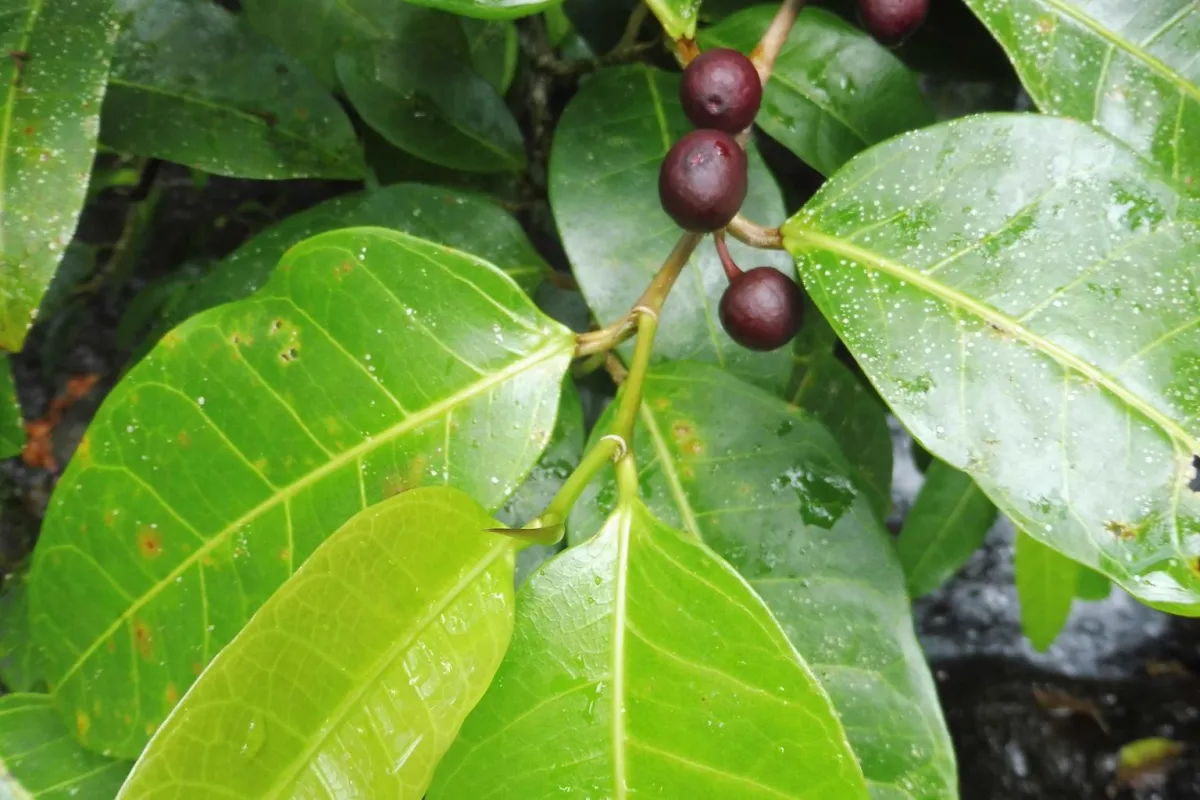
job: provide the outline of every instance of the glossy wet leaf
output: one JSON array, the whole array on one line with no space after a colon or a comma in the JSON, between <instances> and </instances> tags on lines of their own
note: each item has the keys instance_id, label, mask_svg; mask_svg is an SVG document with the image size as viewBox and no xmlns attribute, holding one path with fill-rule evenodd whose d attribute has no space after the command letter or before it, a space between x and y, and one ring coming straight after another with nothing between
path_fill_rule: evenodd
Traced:
<instances>
[{"instance_id":1,"label":"glossy wet leaf","mask_svg":"<svg viewBox=\"0 0 1200 800\"><path fill-rule=\"evenodd\" d=\"M0 349L18 351L67 245L73 235L84 200L96 145L97 129L117 26L113 0L8 0L0 17L0 51L2 55L3 109L0 138Z\"/></svg>"},{"instance_id":2,"label":"glossy wet leaf","mask_svg":"<svg viewBox=\"0 0 1200 800\"><path fill-rule=\"evenodd\" d=\"M673 143L692 128L678 105L679 76L640 65L603 70L588 78L566 109L555 133L550 165L550 203L573 271L594 314L605 325L628 312L679 239L681 232L661 208L657 189L660 162ZM654 348L660 358L712 361L764 386L783 389L791 365L787 348L764 354L752 352L735 344L721 328L716 309L727 282L711 239L703 241L666 302ZM785 212L778 186L756 153L750 153L749 193L742 212L765 225L782 219ZM733 258L745 267L771 265L792 273L786 254L750 249L731 241Z\"/></svg>"},{"instance_id":3,"label":"glossy wet leaf","mask_svg":"<svg viewBox=\"0 0 1200 800\"><path fill-rule=\"evenodd\" d=\"M470 61L476 73L482 77L502 95L506 92L515 75L519 50L516 24L504 21L487 21L463 17L459 21L466 37Z\"/></svg>"},{"instance_id":4,"label":"glossy wet leaf","mask_svg":"<svg viewBox=\"0 0 1200 800\"><path fill-rule=\"evenodd\" d=\"M34 644L30 635L27 573L19 572L7 576L0 591L0 681L9 692L28 692L44 690L46 672L42 655Z\"/></svg>"},{"instance_id":5,"label":"glossy wet leaf","mask_svg":"<svg viewBox=\"0 0 1200 800\"><path fill-rule=\"evenodd\" d=\"M81 722L85 744L134 756L201 669L324 539L362 508L411 487L445 484L466 490L487 508L496 508L524 480L548 440L573 344L571 333L541 314L511 280L486 262L401 233L369 228L326 233L290 249L269 283L253 296L194 317L170 333L108 396L55 491L35 553L30 595L35 639L48 656L50 681L65 717Z\"/></svg>"},{"instance_id":6,"label":"glossy wet leaf","mask_svg":"<svg viewBox=\"0 0 1200 800\"><path fill-rule=\"evenodd\" d=\"M26 442L22 414L18 401L10 363L7 358L0 358L0 458L7 458L18 454Z\"/></svg>"},{"instance_id":7,"label":"glossy wet leaf","mask_svg":"<svg viewBox=\"0 0 1200 800\"><path fill-rule=\"evenodd\" d=\"M632 501L613 514L596 537L554 559L527 582L520 594L512 644L493 683L436 773L429 798L560 797L564 785L591 798L641 794L665 797L816 798L827 800L868 797L863 782L827 696L761 601L743 580L704 545L656 520L640 502Z\"/></svg>"},{"instance_id":8,"label":"glossy wet leaf","mask_svg":"<svg viewBox=\"0 0 1200 800\"><path fill-rule=\"evenodd\" d=\"M965 0L1008 52L1028 93L1043 111L1096 123L1160 165L1191 194L1200 193L1200 61L1195 58L1200 41L1200 18L1193 0L1138 0L1134 2L1102 2L1098 0Z\"/></svg>"},{"instance_id":9,"label":"glossy wet leaf","mask_svg":"<svg viewBox=\"0 0 1200 800\"><path fill-rule=\"evenodd\" d=\"M695 38L697 24L702 0L645 0L646 4L658 19L667 37L674 39Z\"/></svg>"},{"instance_id":10,"label":"glossy wet leaf","mask_svg":"<svg viewBox=\"0 0 1200 800\"><path fill-rule=\"evenodd\" d=\"M891 435L883 405L846 365L830 354L820 354L798 358L793 379L797 386L790 394L791 402L813 415L831 432L851 465L855 479L878 516L883 520L891 506L891 488L893 465Z\"/></svg>"},{"instance_id":11,"label":"glossy wet leaf","mask_svg":"<svg viewBox=\"0 0 1200 800\"><path fill-rule=\"evenodd\" d=\"M1200 298L1195 291L1200 250L1195 208L1144 161L1105 134L1077 121L1033 115L982 115L936 126L880 145L852 161L784 228L785 243L795 256L806 287L896 415L928 451L969 474L1018 527L1083 564L1105 573L1144 601L1190 615L1200 609L1200 494L1191 488L1200 439Z\"/></svg>"},{"instance_id":12,"label":"glossy wet leaf","mask_svg":"<svg viewBox=\"0 0 1200 800\"><path fill-rule=\"evenodd\" d=\"M905 521L897 542L897 549L905 574L909 591L913 597L920 597L932 592L953 576L982 544L997 515L995 505L967 474L936 459L925 472L925 481Z\"/></svg>"},{"instance_id":13,"label":"glossy wet leaf","mask_svg":"<svg viewBox=\"0 0 1200 800\"><path fill-rule=\"evenodd\" d=\"M831 697L875 798L957 798L954 758L934 686L912 626L903 573L888 534L853 481L853 472L828 430L806 413L709 365L670 363L654 368L648 377L633 450L639 455L641 492L651 511L665 521L697 536L736 568L762 598ZM611 479L586 492L568 522L572 543L597 531L615 497ZM610 415L597 422L597 435L605 432Z\"/></svg>"},{"instance_id":14,"label":"glossy wet leaf","mask_svg":"<svg viewBox=\"0 0 1200 800\"><path fill-rule=\"evenodd\" d=\"M361 178L366 168L351 123L334 97L306 70L249 27L245 21L213 3L184 0L119 0L123 28L115 50L109 89L104 104L101 138L105 145L120 152L174 161L208 172L246 178Z\"/></svg>"},{"instance_id":15,"label":"glossy wet leaf","mask_svg":"<svg viewBox=\"0 0 1200 800\"><path fill-rule=\"evenodd\" d=\"M513 540L485 532L496 523L470 497L457 490L439 487L413 490L365 509L330 537L275 594L212 663L149 744L119 796L127 800L159 796L229 796L330 798L363 797L420 798L466 715L484 693L503 657L513 625Z\"/></svg>"},{"instance_id":16,"label":"glossy wet leaf","mask_svg":"<svg viewBox=\"0 0 1200 800\"><path fill-rule=\"evenodd\" d=\"M527 164L522 134L513 115L496 88L477 74L468 62L431 44L400 42L343 50L336 59L337 75L351 103L366 122L393 145L430 163L471 172L519 171Z\"/></svg>"},{"instance_id":17,"label":"glossy wet leaf","mask_svg":"<svg viewBox=\"0 0 1200 800\"><path fill-rule=\"evenodd\" d=\"M511 19L531 15L560 4L563 0L405 0L416 5L428 7L467 17L483 19Z\"/></svg>"},{"instance_id":18,"label":"glossy wet leaf","mask_svg":"<svg viewBox=\"0 0 1200 800\"><path fill-rule=\"evenodd\" d=\"M1055 550L1019 530L1014 551L1016 583L1022 631L1035 649L1044 651L1048 649L1066 623L1077 590L1078 565Z\"/></svg>"},{"instance_id":19,"label":"glossy wet leaf","mask_svg":"<svg viewBox=\"0 0 1200 800\"><path fill-rule=\"evenodd\" d=\"M115 796L131 766L129 762L118 761L86 750L76 743L54 707L52 697L42 694L10 694L0 697L0 795L17 800L32 798L51 800L67 800L73 798L102 800Z\"/></svg>"},{"instance_id":20,"label":"glossy wet leaf","mask_svg":"<svg viewBox=\"0 0 1200 800\"><path fill-rule=\"evenodd\" d=\"M775 64L756 122L762 129L823 175L830 175L858 152L890 137L932 123L934 116L918 85L915 75L894 55L859 28L822 8L803 9ZM747 53L752 52L778 9L774 4L750 7L701 32L700 41L704 47L727 47Z\"/></svg>"}]
</instances>

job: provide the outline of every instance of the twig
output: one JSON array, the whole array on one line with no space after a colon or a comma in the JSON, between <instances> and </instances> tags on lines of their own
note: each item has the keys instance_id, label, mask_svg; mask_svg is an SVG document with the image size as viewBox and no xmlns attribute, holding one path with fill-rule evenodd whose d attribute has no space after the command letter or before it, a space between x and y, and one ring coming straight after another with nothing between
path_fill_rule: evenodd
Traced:
<instances>
[{"instance_id":1,"label":"twig","mask_svg":"<svg viewBox=\"0 0 1200 800\"><path fill-rule=\"evenodd\" d=\"M803 5L803 0L784 0L775 16L752 53L751 58L765 87L771 74L777 57L788 37Z\"/></svg>"},{"instance_id":2,"label":"twig","mask_svg":"<svg viewBox=\"0 0 1200 800\"><path fill-rule=\"evenodd\" d=\"M784 250L783 238L779 227L767 228L747 218L739 213L729 223L726 230L737 240L747 245L760 249Z\"/></svg>"},{"instance_id":3,"label":"twig","mask_svg":"<svg viewBox=\"0 0 1200 800\"><path fill-rule=\"evenodd\" d=\"M618 55L633 49L637 43L637 37L649 13L649 9L645 2L638 2L628 19L625 30L616 45L609 51L608 56Z\"/></svg>"}]
</instances>

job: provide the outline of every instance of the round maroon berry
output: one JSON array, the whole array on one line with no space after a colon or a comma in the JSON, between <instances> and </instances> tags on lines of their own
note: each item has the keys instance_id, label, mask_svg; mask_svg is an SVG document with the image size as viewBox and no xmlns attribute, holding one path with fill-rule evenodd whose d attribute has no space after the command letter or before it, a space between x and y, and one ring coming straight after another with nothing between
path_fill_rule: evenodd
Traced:
<instances>
[{"instance_id":1,"label":"round maroon berry","mask_svg":"<svg viewBox=\"0 0 1200 800\"><path fill-rule=\"evenodd\" d=\"M752 269L734 278L724 292L719 305L719 317L725 330L734 341L749 349L761 351L774 350L788 343L797 333L802 323L805 298L799 286L784 274L772 268L763 266Z\"/></svg>"},{"instance_id":2,"label":"round maroon berry","mask_svg":"<svg viewBox=\"0 0 1200 800\"><path fill-rule=\"evenodd\" d=\"M715 130L698 130L685 135L670 149L661 166L659 180L660 201L664 210L683 229L699 233L715 231L726 226L738 212L746 196L748 187L746 154L731 135Z\"/></svg>"},{"instance_id":3,"label":"round maroon berry","mask_svg":"<svg viewBox=\"0 0 1200 800\"><path fill-rule=\"evenodd\" d=\"M924 21L929 9L929 0L859 0L859 17L865 29L880 43L890 46L898 45L911 34Z\"/></svg>"},{"instance_id":4,"label":"round maroon berry","mask_svg":"<svg viewBox=\"0 0 1200 800\"><path fill-rule=\"evenodd\" d=\"M703 52L688 65L683 74L680 90L680 97L684 113L695 127L714 129L735 134L747 128L753 121L761 104L763 92L759 76L751 60L737 50L717 48Z\"/></svg>"}]
</instances>

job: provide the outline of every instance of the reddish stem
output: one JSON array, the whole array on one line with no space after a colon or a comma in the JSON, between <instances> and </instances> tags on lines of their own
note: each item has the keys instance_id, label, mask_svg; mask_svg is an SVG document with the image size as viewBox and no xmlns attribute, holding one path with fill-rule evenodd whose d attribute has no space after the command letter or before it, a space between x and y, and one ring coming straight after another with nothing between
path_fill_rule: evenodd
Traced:
<instances>
[{"instance_id":1,"label":"reddish stem","mask_svg":"<svg viewBox=\"0 0 1200 800\"><path fill-rule=\"evenodd\" d=\"M727 278L732 282L744 273L733 259L728 249L725 238L725 232L722 230L714 233L714 239L717 251Z\"/></svg>"}]
</instances>

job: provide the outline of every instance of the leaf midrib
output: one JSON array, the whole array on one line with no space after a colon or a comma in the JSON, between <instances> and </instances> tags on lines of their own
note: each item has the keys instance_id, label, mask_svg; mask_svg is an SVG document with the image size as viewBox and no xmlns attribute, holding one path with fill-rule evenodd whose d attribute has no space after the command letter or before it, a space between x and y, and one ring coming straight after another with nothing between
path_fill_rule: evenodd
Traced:
<instances>
[{"instance_id":1,"label":"leaf midrib","mask_svg":"<svg viewBox=\"0 0 1200 800\"><path fill-rule=\"evenodd\" d=\"M72 666L66 670L56 684L62 686L86 663L101 645L162 591L220 546L232 535L263 514L339 469L354 462L363 455L424 424L557 355L570 352L573 346L573 337L564 336L562 342L553 342L503 369L444 399L406 417L394 426L330 459L324 464L278 491L215 534L203 545L188 555L174 568L133 602L83 651Z\"/></svg>"},{"instance_id":2,"label":"leaf midrib","mask_svg":"<svg viewBox=\"0 0 1200 800\"><path fill-rule=\"evenodd\" d=\"M790 251L806 242L846 257L866 267L870 266L903 281L1008 333L1057 362L1062 368L1074 371L1100 386L1159 427L1176 441L1186 444L1193 453L1200 452L1200 443L1176 422L1126 388L1111 376L1067 350L1025 327L1012 317L910 267L847 241L811 230L792 226L784 233L785 243Z\"/></svg>"},{"instance_id":3,"label":"leaf midrib","mask_svg":"<svg viewBox=\"0 0 1200 800\"><path fill-rule=\"evenodd\" d=\"M9 145L18 88L21 84L22 64L17 58L11 58L12 66L12 78L8 80L5 95L3 124L0 130L0 217L6 210L5 196L7 189L7 181ZM12 52L27 52L34 27L39 20L44 0L32 0L29 6L24 27L16 49ZM4 253L6 226L0 223L0 253Z\"/></svg>"}]
</instances>

